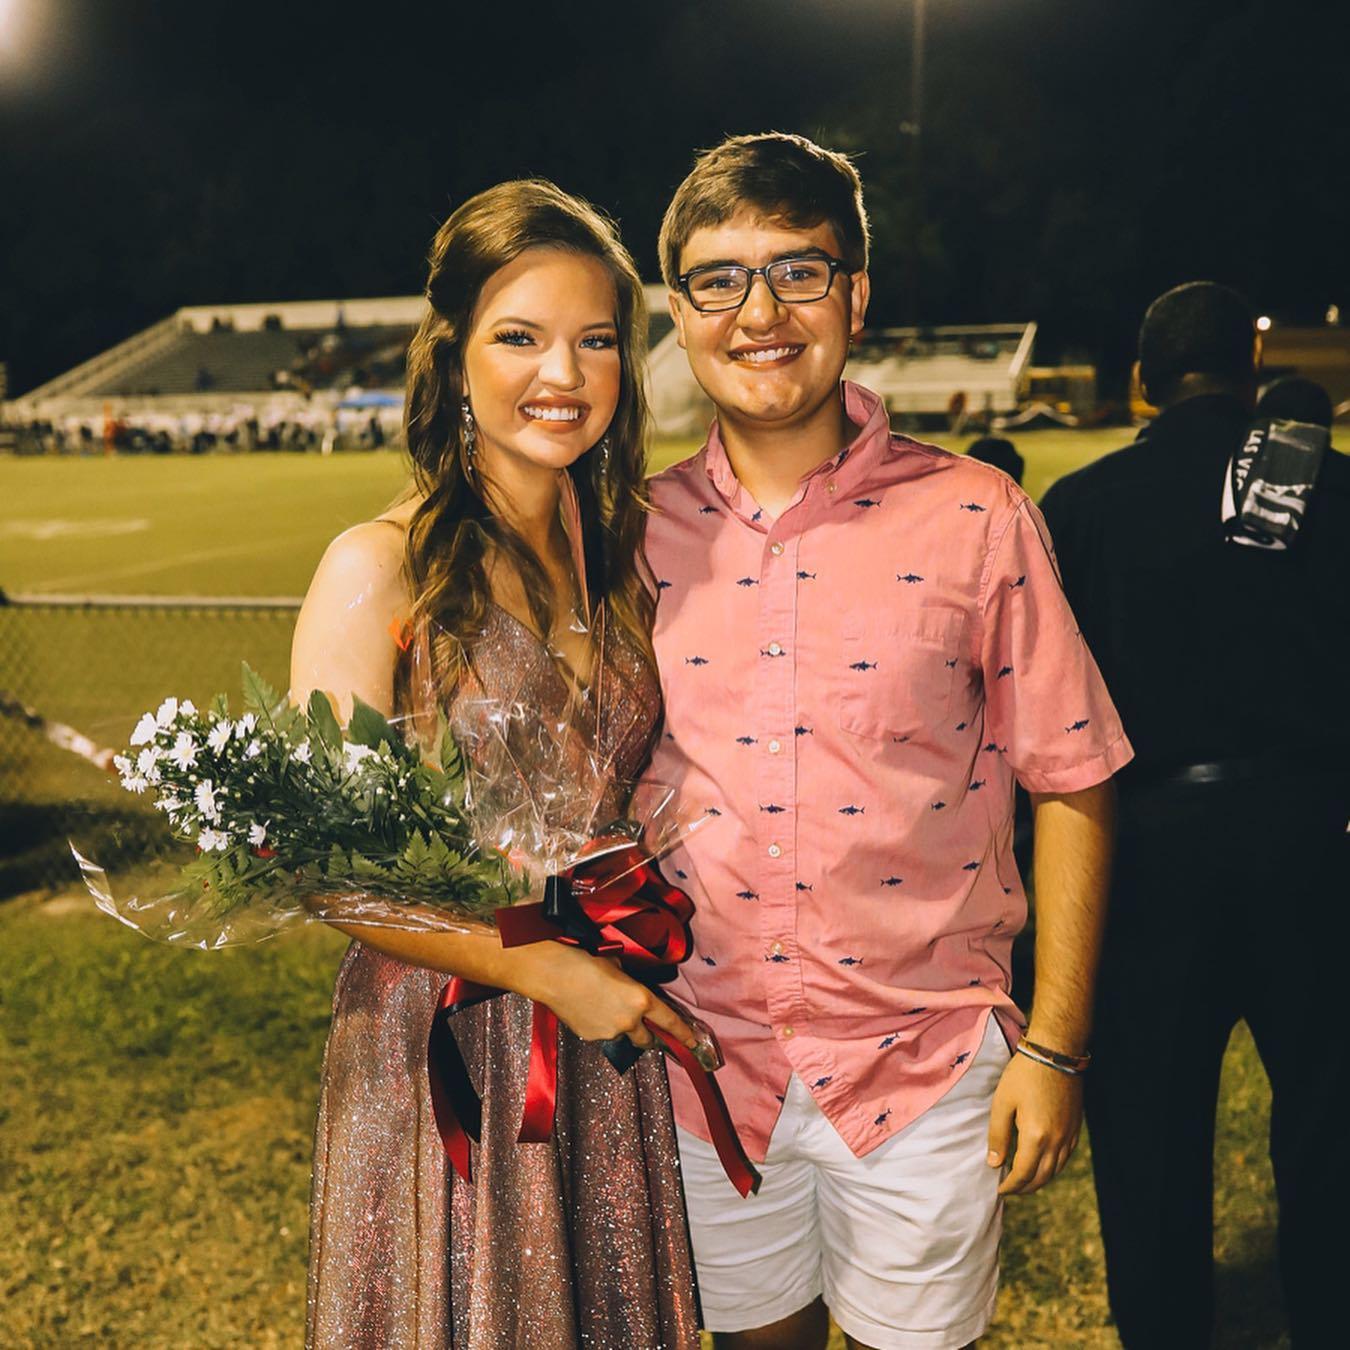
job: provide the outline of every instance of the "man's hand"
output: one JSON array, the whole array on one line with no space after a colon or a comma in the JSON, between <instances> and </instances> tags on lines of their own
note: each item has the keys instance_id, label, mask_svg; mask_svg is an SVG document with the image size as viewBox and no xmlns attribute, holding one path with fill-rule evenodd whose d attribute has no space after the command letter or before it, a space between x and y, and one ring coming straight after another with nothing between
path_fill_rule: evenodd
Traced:
<instances>
[{"instance_id":1,"label":"man's hand","mask_svg":"<svg viewBox=\"0 0 1350 1350\"><path fill-rule=\"evenodd\" d=\"M1058 1072L1015 1053L1003 1074L994 1095L990 1120L988 1164L1000 1168L1012 1156L1012 1166L999 1187L999 1195L1028 1194L1041 1188L1063 1169L1077 1145L1082 1115L1082 1079Z\"/></svg>"}]
</instances>

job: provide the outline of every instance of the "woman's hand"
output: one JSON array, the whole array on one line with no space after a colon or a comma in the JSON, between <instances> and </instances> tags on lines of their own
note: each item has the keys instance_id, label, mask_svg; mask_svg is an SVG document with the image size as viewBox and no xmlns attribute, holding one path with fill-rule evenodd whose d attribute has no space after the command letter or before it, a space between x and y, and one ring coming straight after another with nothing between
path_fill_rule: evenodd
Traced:
<instances>
[{"instance_id":1,"label":"woman's hand","mask_svg":"<svg viewBox=\"0 0 1350 1350\"><path fill-rule=\"evenodd\" d=\"M616 962L595 956L568 945L547 940L514 950L521 959L517 991L550 1007L575 1034L585 1040L607 1040L626 1035L639 1049L647 1049L655 1040L643 1021L650 1021L692 1050L699 1048L701 1038L667 1003L645 986L622 971Z\"/></svg>"}]
</instances>

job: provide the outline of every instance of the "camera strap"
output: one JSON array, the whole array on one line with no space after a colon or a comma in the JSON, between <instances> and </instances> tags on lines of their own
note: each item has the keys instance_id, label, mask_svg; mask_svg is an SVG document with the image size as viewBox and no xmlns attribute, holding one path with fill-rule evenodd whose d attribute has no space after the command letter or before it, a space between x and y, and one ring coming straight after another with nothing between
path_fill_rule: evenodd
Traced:
<instances>
[{"instance_id":1,"label":"camera strap","mask_svg":"<svg viewBox=\"0 0 1350 1350\"><path fill-rule=\"evenodd\" d=\"M1231 457L1226 470L1220 515L1229 541L1243 546L1286 551L1297 537L1331 439L1327 428L1312 424L1288 421L1258 421L1251 426L1240 450Z\"/></svg>"}]
</instances>

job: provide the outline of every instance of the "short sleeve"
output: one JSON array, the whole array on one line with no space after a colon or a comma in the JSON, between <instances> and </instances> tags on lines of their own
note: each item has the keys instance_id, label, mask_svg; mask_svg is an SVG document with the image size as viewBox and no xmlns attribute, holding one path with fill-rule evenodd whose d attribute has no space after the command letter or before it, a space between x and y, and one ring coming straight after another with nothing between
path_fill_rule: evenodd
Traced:
<instances>
[{"instance_id":1,"label":"short sleeve","mask_svg":"<svg viewBox=\"0 0 1350 1350\"><path fill-rule=\"evenodd\" d=\"M980 657L986 694L986 723L990 738L1005 748L1006 760L1022 786L1036 793L1068 793L1088 788L1106 780L1134 756L1097 665L1082 636L1063 589L1044 520L1030 500L1022 500L994 547L982 593Z\"/></svg>"}]
</instances>

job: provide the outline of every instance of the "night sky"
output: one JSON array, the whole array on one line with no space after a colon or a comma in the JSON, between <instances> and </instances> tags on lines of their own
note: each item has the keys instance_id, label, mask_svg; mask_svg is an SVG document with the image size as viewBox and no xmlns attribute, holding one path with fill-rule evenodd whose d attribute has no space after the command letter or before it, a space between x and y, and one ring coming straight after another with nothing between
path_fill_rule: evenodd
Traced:
<instances>
[{"instance_id":1,"label":"night sky","mask_svg":"<svg viewBox=\"0 0 1350 1350\"><path fill-rule=\"evenodd\" d=\"M249 0L0 0L0 357L18 393L186 304L399 294L421 289L428 238L452 205L486 184L527 173L551 177L615 214L645 276L656 279L655 238L663 206L697 149L736 131L795 129L858 154L875 226L875 321L908 317L909 249L919 248L919 312L931 322L1039 320L1041 359L1084 356L1103 362L1107 384L1125 370L1141 308L1164 287L1202 275L1240 286L1259 308L1282 318L1317 320L1331 301L1350 314L1350 133L1343 37L1331 27L1338 5L1282 0L930 0L921 219L915 220L909 143L898 127L909 116L911 0L678 0L551 4L257 4Z\"/></svg>"}]
</instances>

